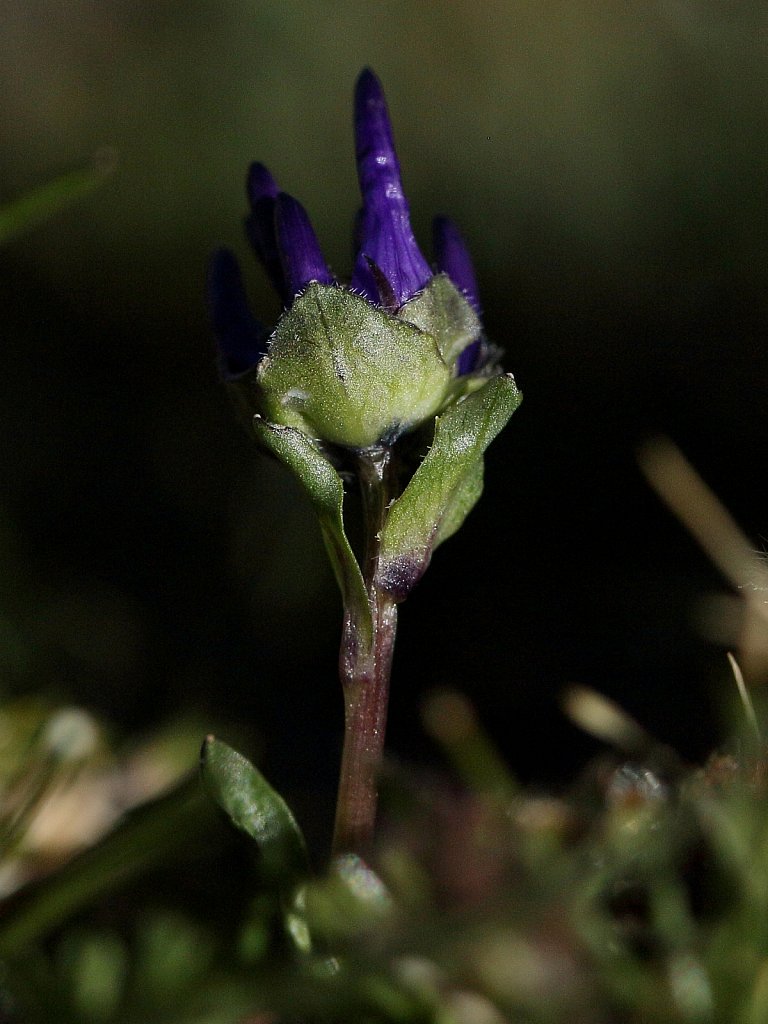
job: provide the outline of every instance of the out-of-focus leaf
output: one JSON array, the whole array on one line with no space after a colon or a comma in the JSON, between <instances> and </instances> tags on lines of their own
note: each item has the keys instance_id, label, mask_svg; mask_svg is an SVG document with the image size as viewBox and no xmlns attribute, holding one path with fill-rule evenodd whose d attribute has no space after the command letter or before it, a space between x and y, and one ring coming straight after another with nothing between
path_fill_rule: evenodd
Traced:
<instances>
[{"instance_id":1,"label":"out-of-focus leaf","mask_svg":"<svg viewBox=\"0 0 768 1024\"><path fill-rule=\"evenodd\" d=\"M363 934L381 931L392 917L393 905L392 899L380 878L357 855L349 854L338 858L334 861L327 876L308 885L304 896L307 920L312 934L333 942L346 941L354 942Z\"/></svg>"},{"instance_id":2,"label":"out-of-focus leaf","mask_svg":"<svg viewBox=\"0 0 768 1024\"><path fill-rule=\"evenodd\" d=\"M139 930L135 950L130 992L127 999L135 1019L150 1018L153 1006L177 1004L182 1005L195 984L204 984L212 969L215 947L214 937L199 925L176 912L164 911L143 919Z\"/></svg>"},{"instance_id":3,"label":"out-of-focus leaf","mask_svg":"<svg viewBox=\"0 0 768 1024\"><path fill-rule=\"evenodd\" d=\"M202 777L213 798L229 817L235 826L245 832L255 840L261 853L263 869L268 877L287 887L307 873L307 855L303 835L286 803L261 774L246 758L224 743L211 736L206 739L201 754Z\"/></svg>"},{"instance_id":4,"label":"out-of-focus leaf","mask_svg":"<svg viewBox=\"0 0 768 1024\"><path fill-rule=\"evenodd\" d=\"M0 957L18 955L22 950L100 895L116 887L162 860L206 826L210 807L197 779L191 779L163 797L134 811L100 844L77 857L53 876L20 891L0 909Z\"/></svg>"},{"instance_id":5,"label":"out-of-focus leaf","mask_svg":"<svg viewBox=\"0 0 768 1024\"><path fill-rule=\"evenodd\" d=\"M96 1022L112 1020L121 1000L128 969L128 951L124 943L114 934L107 932L91 932L69 931L57 951L60 971L67 974L69 999L77 1016L84 1020Z\"/></svg>"},{"instance_id":6,"label":"out-of-focus leaf","mask_svg":"<svg viewBox=\"0 0 768 1024\"><path fill-rule=\"evenodd\" d=\"M8 204L0 206L0 245L46 221L71 203L91 193L112 173L115 163L114 155L107 150L96 155L91 166L72 171L35 188Z\"/></svg>"}]
</instances>

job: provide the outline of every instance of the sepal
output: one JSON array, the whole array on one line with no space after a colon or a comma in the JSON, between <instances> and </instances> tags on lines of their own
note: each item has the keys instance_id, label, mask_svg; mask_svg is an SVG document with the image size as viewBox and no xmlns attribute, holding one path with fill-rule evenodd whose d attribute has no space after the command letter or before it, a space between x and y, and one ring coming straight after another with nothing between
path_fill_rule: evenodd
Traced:
<instances>
[{"instance_id":1,"label":"sepal","mask_svg":"<svg viewBox=\"0 0 768 1024\"><path fill-rule=\"evenodd\" d=\"M398 316L435 337L442 359L451 366L464 350L472 344L481 334L481 324L476 312L444 273L433 277L424 289L402 306L398 312Z\"/></svg>"},{"instance_id":2,"label":"sepal","mask_svg":"<svg viewBox=\"0 0 768 1024\"><path fill-rule=\"evenodd\" d=\"M403 600L423 574L436 547L459 528L479 497L482 489L482 461L485 450L506 424L523 399L512 377L508 374L492 378L482 387L451 407L436 420L433 443L403 492L391 507L382 531L377 586L390 593L398 601Z\"/></svg>"}]
</instances>

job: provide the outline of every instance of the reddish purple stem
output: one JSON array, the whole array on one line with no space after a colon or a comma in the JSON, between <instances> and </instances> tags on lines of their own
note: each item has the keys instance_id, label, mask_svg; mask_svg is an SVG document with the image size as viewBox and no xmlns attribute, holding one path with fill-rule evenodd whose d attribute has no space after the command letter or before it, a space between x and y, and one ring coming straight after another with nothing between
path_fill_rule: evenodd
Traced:
<instances>
[{"instance_id":1,"label":"reddish purple stem","mask_svg":"<svg viewBox=\"0 0 768 1024\"><path fill-rule=\"evenodd\" d=\"M367 547L363 573L367 589L373 629L371 646L361 643L355 609L346 609L340 656L340 671L345 707L345 729L333 844L333 855L352 852L364 854L370 846L374 835L377 806L377 784L383 757L391 670L396 631L397 607L392 597L375 585L379 554L379 537L390 498L391 467L389 449L361 454L359 460L359 474L367 536Z\"/></svg>"}]
</instances>

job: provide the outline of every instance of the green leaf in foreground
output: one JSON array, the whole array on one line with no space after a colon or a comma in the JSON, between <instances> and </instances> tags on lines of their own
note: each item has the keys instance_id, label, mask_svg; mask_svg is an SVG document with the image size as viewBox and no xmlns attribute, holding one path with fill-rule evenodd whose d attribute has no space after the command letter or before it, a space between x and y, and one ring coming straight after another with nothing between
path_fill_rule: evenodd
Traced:
<instances>
[{"instance_id":1,"label":"green leaf in foreground","mask_svg":"<svg viewBox=\"0 0 768 1024\"><path fill-rule=\"evenodd\" d=\"M91 193L110 175L114 167L114 157L109 153L101 153L96 156L91 166L70 172L35 188L8 204L0 206L0 245L40 224L44 223L69 204Z\"/></svg>"},{"instance_id":2,"label":"green leaf in foreground","mask_svg":"<svg viewBox=\"0 0 768 1024\"><path fill-rule=\"evenodd\" d=\"M245 832L255 840L260 850L264 872L272 879L289 885L307 874L307 855L303 835L286 803L249 761L226 744L210 736L204 742L201 754L201 769L203 780L214 800L223 809L235 826Z\"/></svg>"}]
</instances>

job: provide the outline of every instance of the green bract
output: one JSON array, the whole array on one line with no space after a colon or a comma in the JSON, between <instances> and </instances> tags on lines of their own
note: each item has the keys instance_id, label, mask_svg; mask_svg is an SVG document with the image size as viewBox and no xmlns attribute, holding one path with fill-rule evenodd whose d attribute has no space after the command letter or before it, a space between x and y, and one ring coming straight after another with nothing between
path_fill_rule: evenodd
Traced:
<instances>
[{"instance_id":1,"label":"green bract","mask_svg":"<svg viewBox=\"0 0 768 1024\"><path fill-rule=\"evenodd\" d=\"M260 414L270 423L290 427L318 440L360 450L390 441L434 416L457 391L453 364L462 350L480 334L480 324L474 310L444 275L439 275L394 315L342 287L311 283L281 318L256 373L256 403Z\"/></svg>"},{"instance_id":2,"label":"green bract","mask_svg":"<svg viewBox=\"0 0 768 1024\"><path fill-rule=\"evenodd\" d=\"M481 324L475 311L444 273L433 277L426 287L403 305L396 315L435 337L442 359L451 366L465 349L481 334Z\"/></svg>"},{"instance_id":3,"label":"green bract","mask_svg":"<svg viewBox=\"0 0 768 1024\"><path fill-rule=\"evenodd\" d=\"M477 391L451 406L437 418L431 446L403 492L391 505L381 532L377 585L398 600L403 600L423 574L436 547L459 529L481 495L483 484L483 456L488 446L503 428L523 400L512 375L506 374L491 379Z\"/></svg>"}]
</instances>

